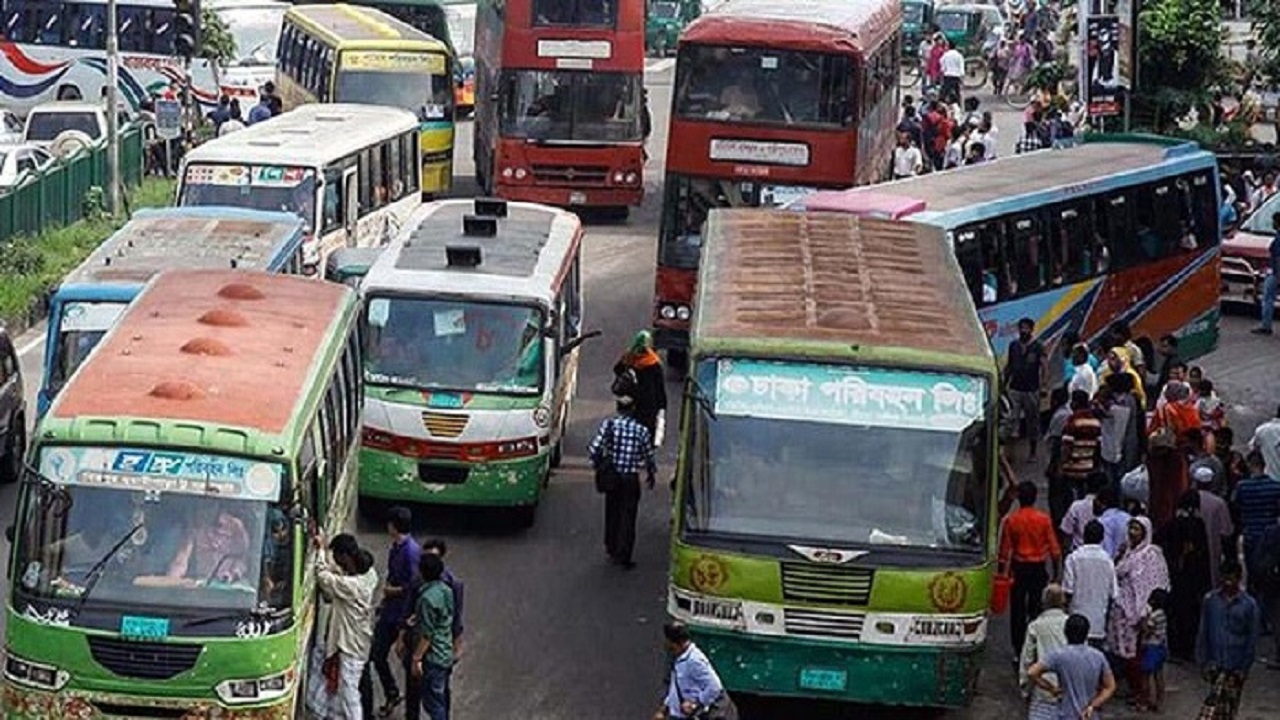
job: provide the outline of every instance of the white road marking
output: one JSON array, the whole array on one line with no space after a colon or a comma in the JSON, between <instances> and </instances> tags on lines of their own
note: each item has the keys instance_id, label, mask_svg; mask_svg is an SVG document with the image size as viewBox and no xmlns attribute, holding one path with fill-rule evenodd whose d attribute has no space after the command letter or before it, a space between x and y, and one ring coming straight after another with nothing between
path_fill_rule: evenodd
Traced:
<instances>
[{"instance_id":1,"label":"white road marking","mask_svg":"<svg viewBox=\"0 0 1280 720\"><path fill-rule=\"evenodd\" d=\"M43 345L45 338L44 334L42 333L35 338L23 345L17 349L17 355L20 357L24 357L37 348Z\"/></svg>"},{"instance_id":2,"label":"white road marking","mask_svg":"<svg viewBox=\"0 0 1280 720\"><path fill-rule=\"evenodd\" d=\"M646 66L645 71L651 73L658 73L666 71L675 64L675 58L662 58L658 59L651 59L646 61Z\"/></svg>"}]
</instances>

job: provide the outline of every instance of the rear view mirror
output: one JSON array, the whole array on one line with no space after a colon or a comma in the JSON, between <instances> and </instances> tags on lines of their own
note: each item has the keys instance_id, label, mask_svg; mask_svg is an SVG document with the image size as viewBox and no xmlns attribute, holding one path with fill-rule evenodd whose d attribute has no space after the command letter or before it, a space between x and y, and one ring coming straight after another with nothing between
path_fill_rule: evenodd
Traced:
<instances>
[{"instance_id":1,"label":"rear view mirror","mask_svg":"<svg viewBox=\"0 0 1280 720\"><path fill-rule=\"evenodd\" d=\"M598 330L592 330L568 341L562 345L560 352L562 356L567 355L578 348L582 344L588 340L602 335L602 331Z\"/></svg>"},{"instance_id":2,"label":"rear view mirror","mask_svg":"<svg viewBox=\"0 0 1280 720\"><path fill-rule=\"evenodd\" d=\"M5 537L11 545L15 540L16 534L16 530L15 525L11 525L7 526L5 530Z\"/></svg>"}]
</instances>

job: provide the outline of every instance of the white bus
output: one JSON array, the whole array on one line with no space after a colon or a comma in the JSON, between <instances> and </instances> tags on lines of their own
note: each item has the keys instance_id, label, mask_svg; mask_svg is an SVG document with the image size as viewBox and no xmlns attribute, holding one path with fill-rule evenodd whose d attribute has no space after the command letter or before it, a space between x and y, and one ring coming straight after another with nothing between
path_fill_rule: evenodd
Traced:
<instances>
[{"instance_id":1,"label":"white bus","mask_svg":"<svg viewBox=\"0 0 1280 720\"><path fill-rule=\"evenodd\" d=\"M372 247L387 243L420 202L420 153L417 118L408 111L374 106L338 104L312 104L215 139L193 149L184 157L177 194L178 206L226 206L293 212L308 226L304 254L309 275L316 272L329 254L340 247Z\"/></svg>"},{"instance_id":2,"label":"white bus","mask_svg":"<svg viewBox=\"0 0 1280 720\"><path fill-rule=\"evenodd\" d=\"M397 239L380 253L359 284L366 308L364 433L360 485L361 496L401 502L508 507L525 524L531 523L551 468L560 461L562 441L576 384L579 344L598 332L584 332L580 256L583 231L577 215L549 206L493 200L449 200L427 204L414 213Z\"/></svg>"}]
</instances>

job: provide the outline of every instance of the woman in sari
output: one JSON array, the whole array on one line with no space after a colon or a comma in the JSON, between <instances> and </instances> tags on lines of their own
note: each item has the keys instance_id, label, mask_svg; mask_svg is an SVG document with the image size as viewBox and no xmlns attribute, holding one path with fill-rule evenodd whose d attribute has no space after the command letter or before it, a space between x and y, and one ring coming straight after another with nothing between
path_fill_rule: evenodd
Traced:
<instances>
[{"instance_id":1,"label":"woman in sari","mask_svg":"<svg viewBox=\"0 0 1280 720\"><path fill-rule=\"evenodd\" d=\"M1161 526L1172 520L1178 499L1190 486L1188 474L1188 452L1191 442L1191 430L1200 430L1199 410L1191 399L1190 386L1182 382L1170 382L1165 388L1161 403L1157 404L1148 429L1148 466L1151 498L1149 515L1157 525Z\"/></svg>"},{"instance_id":2,"label":"woman in sari","mask_svg":"<svg viewBox=\"0 0 1280 720\"><path fill-rule=\"evenodd\" d=\"M1146 517L1138 516L1129 522L1127 542L1116 561L1117 594L1108 617L1107 645L1110 652L1122 660L1130 691L1130 696L1135 702L1145 697L1145 677L1141 667L1139 642L1140 628L1146 613L1151 592L1156 589L1170 590L1168 568L1161 549L1152 544L1152 522Z\"/></svg>"},{"instance_id":3,"label":"woman in sari","mask_svg":"<svg viewBox=\"0 0 1280 720\"><path fill-rule=\"evenodd\" d=\"M1172 588L1168 609L1169 623L1168 643L1170 652L1177 657L1189 659L1193 656L1202 600L1204 596L1212 587L1210 567L1211 555L1206 526L1200 514L1200 492L1193 489L1185 492L1179 499L1175 518L1160 529L1156 537L1156 544L1162 548L1167 562Z\"/></svg>"}]
</instances>

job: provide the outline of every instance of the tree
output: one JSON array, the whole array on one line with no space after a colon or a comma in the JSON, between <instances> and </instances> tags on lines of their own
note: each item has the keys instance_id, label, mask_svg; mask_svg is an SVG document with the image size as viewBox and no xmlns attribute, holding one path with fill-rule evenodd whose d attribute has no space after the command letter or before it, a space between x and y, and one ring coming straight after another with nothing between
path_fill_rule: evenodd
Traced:
<instances>
[{"instance_id":1,"label":"tree","mask_svg":"<svg viewBox=\"0 0 1280 720\"><path fill-rule=\"evenodd\" d=\"M1222 67L1221 50L1225 32L1221 25L1219 0L1149 0L1143 4L1139 20L1139 83L1143 94L1154 94L1163 89L1197 94L1205 91L1218 80Z\"/></svg>"},{"instance_id":2,"label":"tree","mask_svg":"<svg viewBox=\"0 0 1280 720\"><path fill-rule=\"evenodd\" d=\"M1264 61L1262 71L1274 81L1280 78L1280 4L1273 0L1250 0L1248 13L1251 18L1252 30L1258 41L1256 48Z\"/></svg>"},{"instance_id":3,"label":"tree","mask_svg":"<svg viewBox=\"0 0 1280 720\"><path fill-rule=\"evenodd\" d=\"M214 65L225 65L236 59L237 48L235 40L229 29L218 14L206 3L201 6L201 46L198 57L211 61Z\"/></svg>"}]
</instances>

